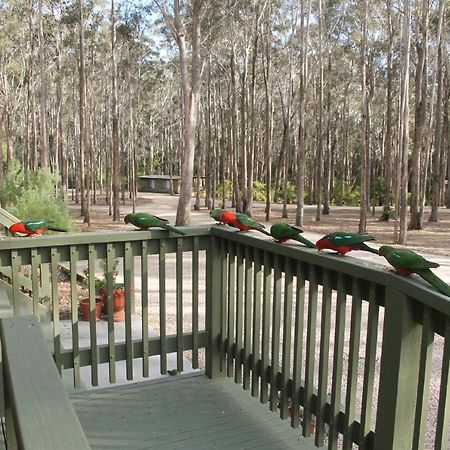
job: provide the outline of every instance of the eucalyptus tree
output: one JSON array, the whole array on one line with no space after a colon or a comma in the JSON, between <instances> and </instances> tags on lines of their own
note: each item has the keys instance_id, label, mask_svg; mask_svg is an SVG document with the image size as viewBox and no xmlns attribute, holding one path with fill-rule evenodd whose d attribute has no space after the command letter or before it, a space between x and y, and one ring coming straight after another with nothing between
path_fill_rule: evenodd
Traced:
<instances>
[{"instance_id":1,"label":"eucalyptus tree","mask_svg":"<svg viewBox=\"0 0 450 450\"><path fill-rule=\"evenodd\" d=\"M201 73L203 64L201 54L202 22L205 11L205 0L193 0L183 3L178 0L174 0L172 9L170 11L166 1L155 1L160 9L166 23L169 27L178 46L184 114L183 133L183 146L181 188L177 210L176 225L185 225L190 222L195 144L195 137L199 114L201 86ZM191 53L190 62L187 44L187 22L190 26L191 46Z\"/></svg>"}]
</instances>

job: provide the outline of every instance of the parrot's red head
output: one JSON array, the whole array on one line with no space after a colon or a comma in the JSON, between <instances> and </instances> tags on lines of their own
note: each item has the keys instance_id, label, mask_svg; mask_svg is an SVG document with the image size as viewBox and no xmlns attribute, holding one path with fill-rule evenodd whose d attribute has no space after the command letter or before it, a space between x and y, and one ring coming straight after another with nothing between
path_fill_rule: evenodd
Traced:
<instances>
[{"instance_id":1,"label":"parrot's red head","mask_svg":"<svg viewBox=\"0 0 450 450\"><path fill-rule=\"evenodd\" d=\"M328 248L328 244L326 240L322 238L316 242L316 248L320 251L326 248Z\"/></svg>"},{"instance_id":2,"label":"parrot's red head","mask_svg":"<svg viewBox=\"0 0 450 450\"><path fill-rule=\"evenodd\" d=\"M22 233L27 234L23 223L21 222L19 222L14 224L9 227L9 232L14 234L17 233Z\"/></svg>"},{"instance_id":3,"label":"parrot's red head","mask_svg":"<svg viewBox=\"0 0 450 450\"><path fill-rule=\"evenodd\" d=\"M236 219L236 214L230 211L225 211L220 215L220 219L223 223L228 224L233 224L233 223Z\"/></svg>"}]
</instances>

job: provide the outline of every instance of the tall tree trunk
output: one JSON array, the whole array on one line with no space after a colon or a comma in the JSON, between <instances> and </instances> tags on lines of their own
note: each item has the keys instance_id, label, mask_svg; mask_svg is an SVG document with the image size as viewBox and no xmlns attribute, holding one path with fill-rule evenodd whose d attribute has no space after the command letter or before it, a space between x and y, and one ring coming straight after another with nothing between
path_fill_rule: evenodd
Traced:
<instances>
[{"instance_id":1,"label":"tall tree trunk","mask_svg":"<svg viewBox=\"0 0 450 450\"><path fill-rule=\"evenodd\" d=\"M46 110L46 87L45 64L45 45L43 31L43 15L42 11L43 7L43 0L39 0L38 25L39 49L40 86L40 134L39 147L41 168L48 170L49 166L48 151L47 129Z\"/></svg>"},{"instance_id":2,"label":"tall tree trunk","mask_svg":"<svg viewBox=\"0 0 450 450\"><path fill-rule=\"evenodd\" d=\"M420 205L422 196L421 191L424 187L420 185L421 178L420 174L423 169L423 162L425 150L425 141L424 136L427 119L426 115L427 105L427 87L428 83L427 74L428 32L429 4L428 0L422 0L422 16L420 29L421 35L416 43L417 53L417 59L415 83L415 123L411 173L411 201L409 230L418 230L422 229L422 217Z\"/></svg>"},{"instance_id":3,"label":"tall tree trunk","mask_svg":"<svg viewBox=\"0 0 450 450\"><path fill-rule=\"evenodd\" d=\"M323 80L324 76L323 59L323 41L322 37L323 21L323 9L322 0L318 0L319 9L318 32L319 59L318 90L318 108L317 131L318 135L317 140L316 177L317 193L316 191L317 198L316 221L320 221L321 219L322 197L323 181Z\"/></svg>"},{"instance_id":4,"label":"tall tree trunk","mask_svg":"<svg viewBox=\"0 0 450 450\"><path fill-rule=\"evenodd\" d=\"M394 156L393 143L393 133L392 129L393 119L393 57L394 35L392 20L392 5L391 0L386 0L387 18L389 33L388 39L389 43L386 57L387 61L386 74L386 94L385 121L383 142L384 146L383 150L384 186L385 190L388 194L383 197L383 209L387 215L391 209L391 205L393 200L392 190L393 186L393 165L392 161Z\"/></svg>"},{"instance_id":5,"label":"tall tree trunk","mask_svg":"<svg viewBox=\"0 0 450 450\"><path fill-rule=\"evenodd\" d=\"M272 173L272 151L273 129L273 110L272 91L273 87L272 74L271 43L272 31L270 25L270 13L271 9L269 4L268 12L267 12L265 23L265 33L262 34L265 36L264 51L264 61L265 65L264 70L265 100L265 123L264 121L265 131L264 151L265 159L265 194L266 198L265 213L266 222L270 220L271 210L271 195Z\"/></svg>"},{"instance_id":6,"label":"tall tree trunk","mask_svg":"<svg viewBox=\"0 0 450 450\"><path fill-rule=\"evenodd\" d=\"M188 66L186 44L185 37L186 33L182 21L179 0L174 0L174 25L179 52L181 79L181 84L183 95L184 116L183 137L183 150L181 184L180 195L177 210L176 225L186 225L190 223L191 211L192 192L195 140L199 112L202 62L201 55L201 24L204 11L204 0L192 0L192 50L191 73L190 80L188 73Z\"/></svg>"},{"instance_id":7,"label":"tall tree trunk","mask_svg":"<svg viewBox=\"0 0 450 450\"><path fill-rule=\"evenodd\" d=\"M368 200L367 195L368 173L367 167L369 150L368 145L368 100L366 68L367 27L368 11L368 0L364 0L363 11L363 24L361 50L361 190L360 213L359 225L358 230L360 234L366 234L367 230L367 218Z\"/></svg>"},{"instance_id":8,"label":"tall tree trunk","mask_svg":"<svg viewBox=\"0 0 450 450\"><path fill-rule=\"evenodd\" d=\"M445 0L440 0L439 5L439 17L437 39L437 49L436 74L437 81L436 104L435 124L434 143L434 150L432 162L432 206L429 218L429 222L438 222L438 211L440 196L440 181L441 163L442 127L442 106L443 100L442 96L443 90L443 69L442 40L441 38L445 4Z\"/></svg>"},{"instance_id":9,"label":"tall tree trunk","mask_svg":"<svg viewBox=\"0 0 450 450\"><path fill-rule=\"evenodd\" d=\"M116 46L116 16L114 0L111 0L111 104L112 126L112 174L111 178L112 182L112 197L113 221L120 221L120 208L119 204L120 196L120 187L121 183L120 176L120 149L119 126L118 96L117 77Z\"/></svg>"},{"instance_id":10,"label":"tall tree trunk","mask_svg":"<svg viewBox=\"0 0 450 450\"><path fill-rule=\"evenodd\" d=\"M298 226L303 226L304 205L306 152L305 148L306 144L306 97L308 73L308 56L309 28L311 5L310 0L301 0L300 9L301 20L300 25L300 68L299 107L298 149L297 152L297 187L296 185L297 197L296 215L295 224Z\"/></svg>"},{"instance_id":11,"label":"tall tree trunk","mask_svg":"<svg viewBox=\"0 0 450 450\"><path fill-rule=\"evenodd\" d=\"M80 158L79 162L81 207L81 215L84 216L84 223L89 223L89 216L86 217L87 211L86 201L87 203L90 199L86 199L86 165L85 163L86 141L86 79L85 62L84 39L84 23L83 0L79 0L79 71L79 144Z\"/></svg>"},{"instance_id":12,"label":"tall tree trunk","mask_svg":"<svg viewBox=\"0 0 450 450\"><path fill-rule=\"evenodd\" d=\"M409 77L410 55L410 41L411 19L410 4L409 0L404 0L403 5L402 41L401 62L400 108L399 121L399 158L400 176L399 180L400 184L399 195L397 200L398 220L399 222L398 235L393 237L395 242L401 244L406 244L407 226L407 206L408 184L408 164L409 142Z\"/></svg>"}]
</instances>

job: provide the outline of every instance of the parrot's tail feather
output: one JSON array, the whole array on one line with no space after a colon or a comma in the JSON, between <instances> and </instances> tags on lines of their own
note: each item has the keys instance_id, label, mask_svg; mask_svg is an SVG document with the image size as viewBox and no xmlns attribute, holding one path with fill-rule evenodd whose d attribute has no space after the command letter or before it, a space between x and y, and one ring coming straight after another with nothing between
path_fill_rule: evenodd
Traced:
<instances>
[{"instance_id":1,"label":"parrot's tail feather","mask_svg":"<svg viewBox=\"0 0 450 450\"><path fill-rule=\"evenodd\" d=\"M261 228L257 228L257 231L259 231L264 234L271 237L271 234L267 231Z\"/></svg>"},{"instance_id":2,"label":"parrot's tail feather","mask_svg":"<svg viewBox=\"0 0 450 450\"><path fill-rule=\"evenodd\" d=\"M172 231L173 232L181 235L185 235L186 233L168 224L162 224L161 227L162 227L168 231Z\"/></svg>"},{"instance_id":3,"label":"parrot's tail feather","mask_svg":"<svg viewBox=\"0 0 450 450\"><path fill-rule=\"evenodd\" d=\"M48 226L48 230L60 232L69 232L65 229L64 229L54 226Z\"/></svg>"},{"instance_id":4,"label":"parrot's tail feather","mask_svg":"<svg viewBox=\"0 0 450 450\"><path fill-rule=\"evenodd\" d=\"M363 243L361 247L361 250L364 250L373 253L377 255L379 255L379 251L378 250L371 247Z\"/></svg>"},{"instance_id":5,"label":"parrot's tail feather","mask_svg":"<svg viewBox=\"0 0 450 450\"><path fill-rule=\"evenodd\" d=\"M418 275L433 286L440 292L445 295L450 297L450 286L441 279L436 275L429 269L425 269L416 272Z\"/></svg>"},{"instance_id":6,"label":"parrot's tail feather","mask_svg":"<svg viewBox=\"0 0 450 450\"><path fill-rule=\"evenodd\" d=\"M294 239L302 243L306 246L310 248L314 248L315 249L316 247L314 243L305 238L300 235L297 235Z\"/></svg>"}]
</instances>

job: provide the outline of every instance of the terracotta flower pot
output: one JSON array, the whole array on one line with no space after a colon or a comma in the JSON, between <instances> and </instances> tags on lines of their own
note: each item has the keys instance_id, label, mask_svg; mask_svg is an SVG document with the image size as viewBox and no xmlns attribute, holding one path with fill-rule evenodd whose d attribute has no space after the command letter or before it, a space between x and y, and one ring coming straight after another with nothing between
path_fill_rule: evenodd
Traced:
<instances>
[{"instance_id":1,"label":"terracotta flower pot","mask_svg":"<svg viewBox=\"0 0 450 450\"><path fill-rule=\"evenodd\" d=\"M81 299L79 302L79 307L82 317L83 321L90 321L90 306L89 299L87 298L85 299ZM101 299L97 298L96 300L95 307L95 317L96 321L100 320L100 319L103 303Z\"/></svg>"},{"instance_id":2,"label":"terracotta flower pot","mask_svg":"<svg viewBox=\"0 0 450 450\"><path fill-rule=\"evenodd\" d=\"M113 315L114 321L123 321L125 318L125 302L126 304L125 296L125 292L124 288L117 288L113 290ZM101 293L103 301L103 310L106 315L108 312L107 291L103 289Z\"/></svg>"}]
</instances>

